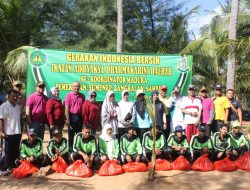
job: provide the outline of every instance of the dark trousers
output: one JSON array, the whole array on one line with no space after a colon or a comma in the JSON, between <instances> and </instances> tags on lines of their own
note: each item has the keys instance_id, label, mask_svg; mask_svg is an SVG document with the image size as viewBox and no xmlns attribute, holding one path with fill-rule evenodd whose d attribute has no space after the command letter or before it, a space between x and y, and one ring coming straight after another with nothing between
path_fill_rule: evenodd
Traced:
<instances>
[{"instance_id":1,"label":"dark trousers","mask_svg":"<svg viewBox=\"0 0 250 190\"><path fill-rule=\"evenodd\" d=\"M1 170L7 170L9 168L14 168L15 166L15 160L18 158L19 154L19 149L21 138L21 134L18 134L14 135L7 135L4 140L4 154L5 154L3 158L2 159L1 164L2 162Z\"/></svg>"},{"instance_id":2,"label":"dark trousers","mask_svg":"<svg viewBox=\"0 0 250 190\"><path fill-rule=\"evenodd\" d=\"M137 135L140 139L141 143L142 143L144 133L150 130L149 128L136 128L136 131Z\"/></svg>"},{"instance_id":3,"label":"dark trousers","mask_svg":"<svg viewBox=\"0 0 250 190\"><path fill-rule=\"evenodd\" d=\"M212 122L211 129L211 130L214 135L215 132L219 132L221 127L223 126L224 122L225 121L219 120L215 120Z\"/></svg>"},{"instance_id":4,"label":"dark trousers","mask_svg":"<svg viewBox=\"0 0 250 190\"><path fill-rule=\"evenodd\" d=\"M126 134L128 130L126 129L128 128L118 128L118 141L120 142L121 137L125 134Z\"/></svg>"},{"instance_id":5,"label":"dark trousers","mask_svg":"<svg viewBox=\"0 0 250 190\"><path fill-rule=\"evenodd\" d=\"M70 114L70 126L68 130L68 137L69 147L69 151L72 152L73 150L73 145L74 137L77 133L81 132L82 126L82 116L77 114Z\"/></svg>"},{"instance_id":6,"label":"dark trousers","mask_svg":"<svg viewBox=\"0 0 250 190\"><path fill-rule=\"evenodd\" d=\"M193 157L192 162L193 162L197 159L204 154L206 153L202 152L202 150L193 150ZM215 156L213 151L209 151L208 153L208 157L210 161L214 162L215 160Z\"/></svg>"},{"instance_id":7,"label":"dark trousers","mask_svg":"<svg viewBox=\"0 0 250 190\"><path fill-rule=\"evenodd\" d=\"M31 163L33 165L39 168L42 167L44 167L48 165L47 160L45 155L42 155L34 159ZM15 162L16 166L19 166L21 164L21 160L25 160L21 158L17 158Z\"/></svg>"},{"instance_id":8,"label":"dark trousers","mask_svg":"<svg viewBox=\"0 0 250 190\"><path fill-rule=\"evenodd\" d=\"M69 165L70 164L69 159L70 161L69 154L67 153L61 156L64 161ZM47 156L46 159L46 165L51 165L54 163L50 160L52 159Z\"/></svg>"},{"instance_id":9,"label":"dark trousers","mask_svg":"<svg viewBox=\"0 0 250 190\"><path fill-rule=\"evenodd\" d=\"M132 154L128 156L132 157L131 158L133 162L135 162L138 155L139 154ZM128 162L125 155L122 155L122 160L123 164L129 163ZM140 162L146 163L146 158L142 155L140 155Z\"/></svg>"},{"instance_id":10,"label":"dark trousers","mask_svg":"<svg viewBox=\"0 0 250 190\"><path fill-rule=\"evenodd\" d=\"M36 134L36 136L42 139L43 141L44 137L45 127L45 123L31 123L29 126L30 129L34 128L33 129L35 130Z\"/></svg>"},{"instance_id":11,"label":"dark trousers","mask_svg":"<svg viewBox=\"0 0 250 190\"><path fill-rule=\"evenodd\" d=\"M160 158L161 159L168 159L168 153L166 148L165 151L164 149L160 155L156 155L156 159ZM149 151L145 150L146 158L149 163L151 160L152 155L152 151Z\"/></svg>"},{"instance_id":12,"label":"dark trousers","mask_svg":"<svg viewBox=\"0 0 250 190\"><path fill-rule=\"evenodd\" d=\"M79 154L75 152L72 152L71 154L71 158L74 162L78 160L82 160L85 164L85 162L82 156ZM92 166L96 165L94 166L99 166L100 162L99 160L100 160L99 156L95 155L94 156L94 157L92 165ZM93 155L91 153L87 153L87 154L89 157Z\"/></svg>"},{"instance_id":13,"label":"dark trousers","mask_svg":"<svg viewBox=\"0 0 250 190\"><path fill-rule=\"evenodd\" d=\"M179 151L177 151L171 147L169 147L167 148L168 158L171 162L172 161L176 160L178 157L182 155L183 156L188 160L191 161L191 155L189 149L188 149L183 153L182 153Z\"/></svg>"},{"instance_id":14,"label":"dark trousers","mask_svg":"<svg viewBox=\"0 0 250 190\"><path fill-rule=\"evenodd\" d=\"M63 124L59 125L53 125L55 126L51 129L49 125L48 124L49 127L49 129L50 139L54 138L53 137L53 131L56 129L58 129L62 130L64 126Z\"/></svg>"},{"instance_id":15,"label":"dark trousers","mask_svg":"<svg viewBox=\"0 0 250 190\"><path fill-rule=\"evenodd\" d=\"M207 123L202 123L201 126L205 126L206 130L206 136L209 136L210 138L211 132L211 125L205 124Z\"/></svg>"},{"instance_id":16,"label":"dark trousers","mask_svg":"<svg viewBox=\"0 0 250 190\"><path fill-rule=\"evenodd\" d=\"M244 146L234 149L238 152L239 156L243 155L244 152L248 152L248 148L245 144Z\"/></svg>"}]
</instances>

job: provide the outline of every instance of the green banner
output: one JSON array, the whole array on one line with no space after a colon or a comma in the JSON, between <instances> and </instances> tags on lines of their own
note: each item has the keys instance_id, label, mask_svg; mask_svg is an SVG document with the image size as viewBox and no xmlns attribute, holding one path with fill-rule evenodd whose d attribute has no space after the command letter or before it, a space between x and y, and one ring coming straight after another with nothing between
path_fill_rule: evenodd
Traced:
<instances>
[{"instance_id":1,"label":"green banner","mask_svg":"<svg viewBox=\"0 0 250 190\"><path fill-rule=\"evenodd\" d=\"M97 101L103 101L105 97L106 92L110 90L114 91L117 100L121 99L121 94L122 90L127 89L130 93L130 97L135 97L135 93L137 89L143 89L146 95L149 96L152 90L158 90L161 85L165 85L168 86L168 97L176 85L181 88L181 94L186 94L188 86L191 82L192 78L192 56L169 55L159 54L137 54L117 53L95 52L68 51L45 49L28 49L27 87L26 94L28 96L34 91L37 81L44 81L46 85L45 94L47 94L50 88L55 86L59 88L60 92L60 97L64 100L67 93L71 91L71 86L74 81L79 81L81 85L81 92L87 95L88 90L96 90L97 94Z\"/></svg>"}]
</instances>

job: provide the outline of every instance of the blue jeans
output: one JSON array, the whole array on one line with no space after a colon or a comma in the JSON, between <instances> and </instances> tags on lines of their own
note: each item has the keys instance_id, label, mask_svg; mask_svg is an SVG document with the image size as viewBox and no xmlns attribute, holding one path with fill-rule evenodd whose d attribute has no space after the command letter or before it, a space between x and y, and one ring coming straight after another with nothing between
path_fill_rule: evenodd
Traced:
<instances>
[{"instance_id":1,"label":"blue jeans","mask_svg":"<svg viewBox=\"0 0 250 190\"><path fill-rule=\"evenodd\" d=\"M35 130L36 134L36 136L42 139L43 141L44 137L45 125L45 123L31 123L29 127L30 129L33 128Z\"/></svg>"}]
</instances>

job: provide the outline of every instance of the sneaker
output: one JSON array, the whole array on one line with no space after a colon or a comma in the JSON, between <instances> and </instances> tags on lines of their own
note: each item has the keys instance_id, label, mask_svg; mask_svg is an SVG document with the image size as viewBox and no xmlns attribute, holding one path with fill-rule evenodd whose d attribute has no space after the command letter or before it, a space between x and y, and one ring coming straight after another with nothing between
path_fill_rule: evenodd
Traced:
<instances>
[{"instance_id":1,"label":"sneaker","mask_svg":"<svg viewBox=\"0 0 250 190\"><path fill-rule=\"evenodd\" d=\"M7 171L1 171L0 169L0 176L8 176L9 174L10 173L6 170Z\"/></svg>"}]
</instances>

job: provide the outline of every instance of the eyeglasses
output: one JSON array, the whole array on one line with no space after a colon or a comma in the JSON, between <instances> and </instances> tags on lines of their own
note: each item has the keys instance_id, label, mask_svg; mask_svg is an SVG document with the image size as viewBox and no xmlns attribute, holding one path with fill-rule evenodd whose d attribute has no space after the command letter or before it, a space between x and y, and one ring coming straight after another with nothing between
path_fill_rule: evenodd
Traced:
<instances>
[{"instance_id":1,"label":"eyeglasses","mask_svg":"<svg viewBox=\"0 0 250 190\"><path fill-rule=\"evenodd\" d=\"M91 97L96 97L98 95L91 95Z\"/></svg>"}]
</instances>

